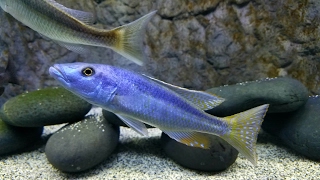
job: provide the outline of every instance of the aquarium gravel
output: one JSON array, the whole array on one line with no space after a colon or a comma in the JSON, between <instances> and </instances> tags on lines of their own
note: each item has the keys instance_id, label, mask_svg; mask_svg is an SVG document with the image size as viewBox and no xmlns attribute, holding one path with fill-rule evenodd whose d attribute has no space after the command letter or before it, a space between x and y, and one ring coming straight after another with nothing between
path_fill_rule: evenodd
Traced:
<instances>
[{"instance_id":1,"label":"aquarium gravel","mask_svg":"<svg viewBox=\"0 0 320 180\"><path fill-rule=\"evenodd\" d=\"M44 142L39 142L36 148L27 152L6 156L0 157L0 179L83 179L150 179L154 180L171 179L264 179L317 179L320 175L320 163L309 160L284 147L273 144L277 142L275 138L263 132L260 133L257 145L258 161L258 165L255 167L240 154L235 163L226 170L221 172L203 172L191 170L183 167L177 164L168 158L161 149L160 137L161 131L157 129L149 129L149 137L143 137L132 130L128 128L121 127L120 132L120 143L116 151L105 161L86 172L69 174L61 172L53 167L48 161L44 152ZM64 125L58 125L45 127L43 138L45 141L51 133L56 131ZM94 113L100 113L100 110L95 109Z\"/></svg>"}]
</instances>

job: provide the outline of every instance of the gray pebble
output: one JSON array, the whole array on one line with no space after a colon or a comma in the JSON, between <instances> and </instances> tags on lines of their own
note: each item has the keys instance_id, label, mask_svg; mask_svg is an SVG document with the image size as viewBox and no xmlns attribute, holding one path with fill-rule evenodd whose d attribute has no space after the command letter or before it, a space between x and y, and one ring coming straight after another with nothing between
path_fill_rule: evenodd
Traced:
<instances>
[{"instance_id":1,"label":"gray pebble","mask_svg":"<svg viewBox=\"0 0 320 180\"><path fill-rule=\"evenodd\" d=\"M45 152L48 160L53 166L62 171L67 172L80 172L89 169L98 164L107 158L115 149L118 143L119 139L119 126L114 126L110 124L101 116L96 117L92 115L87 117L83 120L66 126L61 129L56 133L51 136L46 145Z\"/></svg>"},{"instance_id":2,"label":"gray pebble","mask_svg":"<svg viewBox=\"0 0 320 180\"><path fill-rule=\"evenodd\" d=\"M235 85L231 85L213 88L206 91L226 99L224 102L218 106L206 112L219 116L226 116L235 114L255 107L264 104L270 104L268 111L268 113L284 112L288 112L293 111L298 109L305 104L308 98L308 91L304 85L300 82L294 79L286 77L281 77L250 82L240 83Z\"/></svg>"},{"instance_id":3,"label":"gray pebble","mask_svg":"<svg viewBox=\"0 0 320 180\"><path fill-rule=\"evenodd\" d=\"M262 125L263 130L280 138L284 144L293 149L297 152L313 160L320 161L320 100L320 96L316 97L310 97L305 105L298 110L293 112L286 113L282 113L268 114L265 118L265 120Z\"/></svg>"},{"instance_id":4,"label":"gray pebble","mask_svg":"<svg viewBox=\"0 0 320 180\"><path fill-rule=\"evenodd\" d=\"M44 89L38 90L27 93L22 94L8 100L1 108L0 113L0 117L7 123L15 126L26 127L41 127L47 125L49 125L75 122L81 120L88 112L91 109L92 105L80 98L75 95L69 91L63 88L46 88Z\"/></svg>"}]
</instances>

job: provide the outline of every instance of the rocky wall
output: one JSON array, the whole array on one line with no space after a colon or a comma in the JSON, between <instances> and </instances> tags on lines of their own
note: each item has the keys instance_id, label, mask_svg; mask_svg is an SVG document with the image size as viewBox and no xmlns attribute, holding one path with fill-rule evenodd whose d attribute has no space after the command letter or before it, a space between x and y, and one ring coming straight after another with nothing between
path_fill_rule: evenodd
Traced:
<instances>
[{"instance_id":1,"label":"rocky wall","mask_svg":"<svg viewBox=\"0 0 320 180\"><path fill-rule=\"evenodd\" d=\"M19 85L8 85L2 97L2 101L27 90L31 90L59 84L48 75L48 69L52 64L79 61L110 64L128 68L137 71L146 73L164 81L183 87L202 90L217 86L269 77L288 76L298 79L307 86L311 94L319 94L320 90L318 69L320 68L320 33L319 29L320 9L320 2L316 0L188 0L151 0L145 1L129 0L56 0L70 8L93 12L96 17L95 27L110 29L131 22L153 10L158 10L156 15L148 25L144 41L145 48L148 58L145 66L141 67L132 63L109 49L101 48L92 48L91 54L82 55L72 52L45 38L17 21L10 15L0 9L0 75L3 74L9 60L13 64L10 70L17 80Z\"/></svg>"}]
</instances>

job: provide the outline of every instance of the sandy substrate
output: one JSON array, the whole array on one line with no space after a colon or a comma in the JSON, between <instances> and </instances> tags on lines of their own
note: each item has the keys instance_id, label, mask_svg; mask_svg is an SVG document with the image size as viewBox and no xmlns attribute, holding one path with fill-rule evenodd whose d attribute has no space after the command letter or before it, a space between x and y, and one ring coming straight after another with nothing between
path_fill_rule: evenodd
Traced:
<instances>
[{"instance_id":1,"label":"sandy substrate","mask_svg":"<svg viewBox=\"0 0 320 180\"><path fill-rule=\"evenodd\" d=\"M161 149L160 137L161 131L157 129L149 129L149 137L142 137L130 129L126 128L121 128L120 142L116 151L106 160L92 169L82 173L70 174L62 172L56 169L47 161L44 150L46 140L50 134L60 128L62 125L56 126L45 127L45 129L42 141L37 143L33 149L22 153L0 157L0 179L48 179L52 180L57 179L146 179L157 180L182 179L186 180L191 179L283 179L320 179L320 162L315 162L298 155L289 149L284 147L275 145L277 142L275 138L264 133L260 133L257 146L258 160L258 164L255 168L241 154L234 164L224 171L212 173L195 171L182 167L166 157L164 153Z\"/></svg>"}]
</instances>

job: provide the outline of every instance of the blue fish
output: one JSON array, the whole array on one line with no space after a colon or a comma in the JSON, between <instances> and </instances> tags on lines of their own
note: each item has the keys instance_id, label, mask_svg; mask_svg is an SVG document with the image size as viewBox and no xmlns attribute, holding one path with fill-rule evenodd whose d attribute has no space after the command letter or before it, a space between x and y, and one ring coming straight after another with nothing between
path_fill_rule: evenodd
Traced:
<instances>
[{"instance_id":1,"label":"blue fish","mask_svg":"<svg viewBox=\"0 0 320 180\"><path fill-rule=\"evenodd\" d=\"M151 77L113 66L98 64L76 63L71 63L67 64L57 64L49 68L50 75L60 82L64 87L80 97L93 104L101 107L116 114L122 121L142 135L148 135L145 123L158 128L175 140L190 146L208 149L210 146L210 141L207 135L217 135L233 146L251 162L255 165L257 160L256 151L256 145L257 135L266 112L269 105L262 105L246 111L227 117L216 117L206 113L204 111L215 107L222 103L224 99L205 92L186 89L169 84Z\"/></svg>"}]
</instances>

